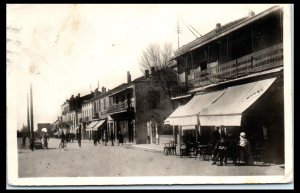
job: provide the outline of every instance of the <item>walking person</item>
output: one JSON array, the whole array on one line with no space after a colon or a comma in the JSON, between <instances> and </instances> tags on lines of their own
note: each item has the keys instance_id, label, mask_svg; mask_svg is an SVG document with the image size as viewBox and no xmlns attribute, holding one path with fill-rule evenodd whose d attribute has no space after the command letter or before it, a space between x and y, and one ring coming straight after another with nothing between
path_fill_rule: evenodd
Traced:
<instances>
[{"instance_id":1,"label":"walking person","mask_svg":"<svg viewBox=\"0 0 300 193\"><path fill-rule=\"evenodd\" d=\"M110 137L112 145L113 146L114 146L114 142L115 138L113 131L111 131Z\"/></svg>"},{"instance_id":2,"label":"walking person","mask_svg":"<svg viewBox=\"0 0 300 193\"><path fill-rule=\"evenodd\" d=\"M105 146L107 146L107 138L108 138L106 130L104 130L104 133L103 138Z\"/></svg>"},{"instance_id":3,"label":"walking person","mask_svg":"<svg viewBox=\"0 0 300 193\"><path fill-rule=\"evenodd\" d=\"M122 141L124 141L123 137L124 138L120 130L119 132L119 137L118 146L121 142L122 146L124 142Z\"/></svg>"},{"instance_id":4,"label":"walking person","mask_svg":"<svg viewBox=\"0 0 300 193\"><path fill-rule=\"evenodd\" d=\"M221 133L221 137L219 141L217 142L216 147L218 154L219 160L220 158L220 162L219 166L223 166L223 161L224 159L224 164L227 165L227 155L228 141L227 137L225 133Z\"/></svg>"},{"instance_id":5,"label":"walking person","mask_svg":"<svg viewBox=\"0 0 300 193\"><path fill-rule=\"evenodd\" d=\"M253 165L253 160L251 146L249 141L247 140L245 132L241 132L240 134L239 147L239 162L241 162L245 165Z\"/></svg>"},{"instance_id":6,"label":"walking person","mask_svg":"<svg viewBox=\"0 0 300 193\"><path fill-rule=\"evenodd\" d=\"M238 155L238 145L236 140L234 140L233 135L230 133L229 133L227 138L228 140L227 156L226 154L227 158L231 158L233 162L234 165L236 165L236 163Z\"/></svg>"},{"instance_id":7,"label":"walking person","mask_svg":"<svg viewBox=\"0 0 300 193\"><path fill-rule=\"evenodd\" d=\"M94 146L97 146L98 138L97 132L93 132L93 138Z\"/></svg>"},{"instance_id":8,"label":"walking person","mask_svg":"<svg viewBox=\"0 0 300 193\"><path fill-rule=\"evenodd\" d=\"M26 146L26 134L23 133L22 143L22 147L25 148Z\"/></svg>"},{"instance_id":9,"label":"walking person","mask_svg":"<svg viewBox=\"0 0 300 193\"><path fill-rule=\"evenodd\" d=\"M100 140L101 142L101 136L102 138L101 134L101 130L98 130L97 132L98 138L97 142L99 143L97 144L101 144Z\"/></svg>"},{"instance_id":10,"label":"walking person","mask_svg":"<svg viewBox=\"0 0 300 193\"><path fill-rule=\"evenodd\" d=\"M66 136L62 130L61 138L61 142L59 146L60 148L64 148L65 146L66 140Z\"/></svg>"},{"instance_id":11,"label":"walking person","mask_svg":"<svg viewBox=\"0 0 300 193\"><path fill-rule=\"evenodd\" d=\"M44 134L44 149L45 147L48 151L48 134L46 134L48 133Z\"/></svg>"},{"instance_id":12,"label":"walking person","mask_svg":"<svg viewBox=\"0 0 300 193\"><path fill-rule=\"evenodd\" d=\"M77 138L79 147L81 147L81 134L80 130L77 134Z\"/></svg>"},{"instance_id":13,"label":"walking person","mask_svg":"<svg viewBox=\"0 0 300 193\"><path fill-rule=\"evenodd\" d=\"M210 141L209 145L210 144L212 148L212 153L213 157L212 158L213 162L212 165L215 165L216 163L217 158L218 160L218 150L216 149L216 145L217 143L220 139L220 131L219 133L220 128L218 127L217 127L214 132L213 131Z\"/></svg>"}]
</instances>

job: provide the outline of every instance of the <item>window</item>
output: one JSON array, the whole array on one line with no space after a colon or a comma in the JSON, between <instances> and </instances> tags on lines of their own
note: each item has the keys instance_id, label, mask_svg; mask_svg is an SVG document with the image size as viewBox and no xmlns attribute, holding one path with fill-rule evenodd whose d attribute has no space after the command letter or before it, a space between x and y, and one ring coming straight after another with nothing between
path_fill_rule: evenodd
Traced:
<instances>
[{"instance_id":1,"label":"window","mask_svg":"<svg viewBox=\"0 0 300 193\"><path fill-rule=\"evenodd\" d=\"M267 132L267 128L263 126L263 136L264 140L267 140L268 138Z\"/></svg>"},{"instance_id":2,"label":"window","mask_svg":"<svg viewBox=\"0 0 300 193\"><path fill-rule=\"evenodd\" d=\"M161 131L160 129L160 134L163 135L172 135L173 133L173 127L171 125L165 124L167 125L163 125Z\"/></svg>"},{"instance_id":3,"label":"window","mask_svg":"<svg viewBox=\"0 0 300 193\"><path fill-rule=\"evenodd\" d=\"M147 95L148 105L150 109L157 108L159 106L160 100L160 95L159 91L151 90L149 90Z\"/></svg>"}]
</instances>

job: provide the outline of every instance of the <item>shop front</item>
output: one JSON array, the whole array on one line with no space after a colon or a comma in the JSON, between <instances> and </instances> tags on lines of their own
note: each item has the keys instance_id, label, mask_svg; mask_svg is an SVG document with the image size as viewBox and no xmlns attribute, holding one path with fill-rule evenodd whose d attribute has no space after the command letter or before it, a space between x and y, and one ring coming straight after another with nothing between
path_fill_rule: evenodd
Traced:
<instances>
[{"instance_id":1,"label":"shop front","mask_svg":"<svg viewBox=\"0 0 300 193\"><path fill-rule=\"evenodd\" d=\"M124 112L112 114L109 115L112 119L110 122L109 126L110 130L110 135L113 134L116 140L117 139L118 141L119 136L122 136L123 142L126 143L134 143L135 133L135 119L134 112L132 111L126 112L128 111Z\"/></svg>"},{"instance_id":2,"label":"shop front","mask_svg":"<svg viewBox=\"0 0 300 193\"><path fill-rule=\"evenodd\" d=\"M168 118L168 122L172 125L179 125L179 141L183 142L182 136L187 136L193 140L202 143L207 144L214 130L219 127L221 132L226 134L231 133L238 141L240 132L245 132L253 150L259 149L263 151L268 162L284 163L284 128L283 85L282 77L277 78L272 78L246 83L234 86L228 87L220 91L215 91L199 95L195 95L186 105L178 107Z\"/></svg>"}]
</instances>

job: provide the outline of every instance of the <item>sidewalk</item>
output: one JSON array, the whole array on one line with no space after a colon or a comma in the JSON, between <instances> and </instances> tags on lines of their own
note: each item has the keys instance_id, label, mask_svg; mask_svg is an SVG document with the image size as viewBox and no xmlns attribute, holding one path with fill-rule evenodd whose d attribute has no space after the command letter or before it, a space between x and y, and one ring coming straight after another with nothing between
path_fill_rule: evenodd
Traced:
<instances>
[{"instance_id":1,"label":"sidewalk","mask_svg":"<svg viewBox=\"0 0 300 193\"><path fill-rule=\"evenodd\" d=\"M157 152L163 152L164 145L162 144L157 144L159 145L155 144L123 144L127 147L126 148L134 149L138 149L146 151Z\"/></svg>"}]
</instances>

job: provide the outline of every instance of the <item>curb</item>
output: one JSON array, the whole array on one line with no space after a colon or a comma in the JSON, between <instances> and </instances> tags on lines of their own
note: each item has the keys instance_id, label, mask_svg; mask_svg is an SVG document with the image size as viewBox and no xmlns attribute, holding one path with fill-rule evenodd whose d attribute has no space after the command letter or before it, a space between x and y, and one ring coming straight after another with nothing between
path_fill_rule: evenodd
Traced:
<instances>
[{"instance_id":1,"label":"curb","mask_svg":"<svg viewBox=\"0 0 300 193\"><path fill-rule=\"evenodd\" d=\"M140 150L153 152L162 153L163 151L164 150L154 149L155 148L140 147L133 145L126 145L125 148L130 149L135 149Z\"/></svg>"}]
</instances>

